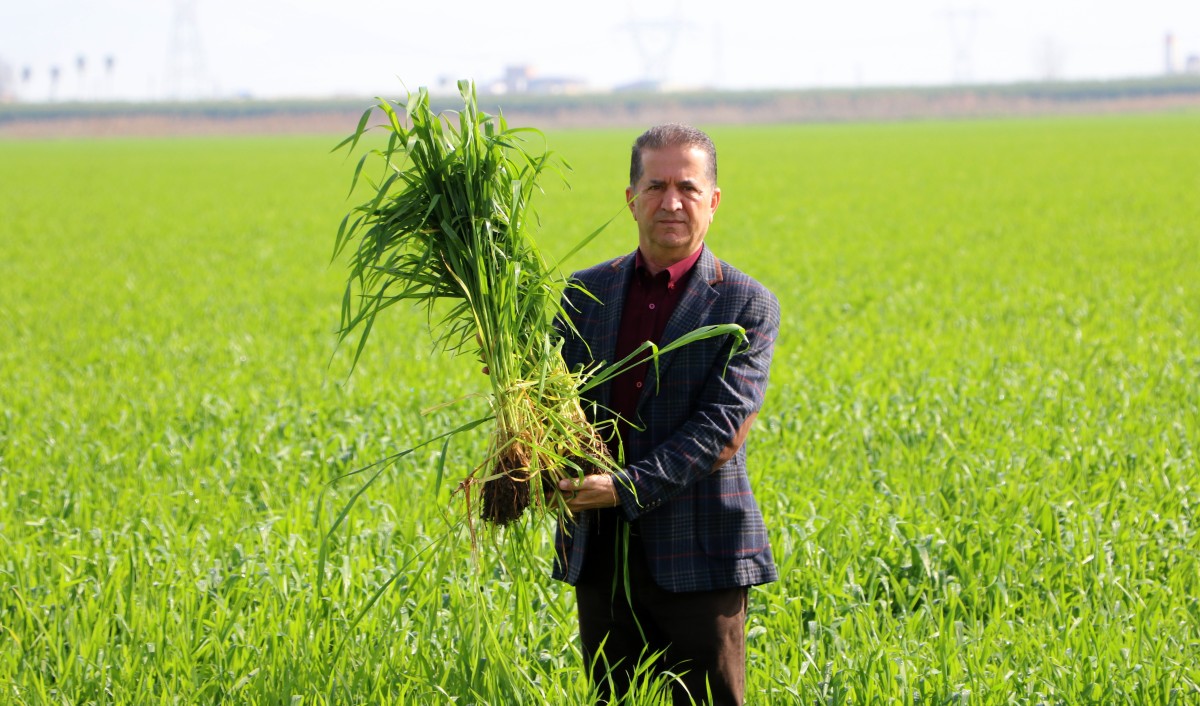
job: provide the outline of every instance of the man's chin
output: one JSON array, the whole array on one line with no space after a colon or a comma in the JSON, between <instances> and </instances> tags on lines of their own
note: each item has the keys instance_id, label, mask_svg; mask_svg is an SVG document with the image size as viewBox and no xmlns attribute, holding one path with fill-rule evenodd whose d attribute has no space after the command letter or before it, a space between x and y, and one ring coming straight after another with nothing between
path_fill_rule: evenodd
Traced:
<instances>
[{"instance_id":1,"label":"man's chin","mask_svg":"<svg viewBox=\"0 0 1200 706\"><path fill-rule=\"evenodd\" d=\"M656 242L659 247L663 249L673 249L688 248L693 243L690 234L671 230L659 232Z\"/></svg>"}]
</instances>

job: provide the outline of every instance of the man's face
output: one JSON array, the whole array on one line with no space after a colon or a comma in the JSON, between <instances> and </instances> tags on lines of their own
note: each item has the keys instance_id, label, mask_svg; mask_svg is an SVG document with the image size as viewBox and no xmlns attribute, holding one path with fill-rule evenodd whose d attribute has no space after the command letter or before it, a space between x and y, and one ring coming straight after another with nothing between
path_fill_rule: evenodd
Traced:
<instances>
[{"instance_id":1,"label":"man's face","mask_svg":"<svg viewBox=\"0 0 1200 706\"><path fill-rule=\"evenodd\" d=\"M720 191L708 178L708 158L703 149L687 146L642 150L642 175L639 182L626 190L626 199L635 199L629 206L639 228L639 246L655 272L688 257L701 246L720 200Z\"/></svg>"}]
</instances>

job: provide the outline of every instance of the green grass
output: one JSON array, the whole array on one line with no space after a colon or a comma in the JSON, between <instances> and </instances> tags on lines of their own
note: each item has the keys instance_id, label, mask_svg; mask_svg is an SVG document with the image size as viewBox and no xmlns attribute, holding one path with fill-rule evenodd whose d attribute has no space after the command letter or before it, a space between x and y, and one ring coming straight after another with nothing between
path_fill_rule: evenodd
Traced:
<instances>
[{"instance_id":1,"label":"green grass","mask_svg":"<svg viewBox=\"0 0 1200 706\"><path fill-rule=\"evenodd\" d=\"M1200 462L1200 114L1127 118L715 129L724 198L709 240L716 253L755 275L779 294L785 315L766 408L751 438L749 463L784 578L751 593L749 692L757 704L1191 703L1200 700ZM350 349L333 353L345 269L327 264L353 164L328 153L338 138L0 142L0 703L583 703L588 694L577 648L572 592L548 579L549 527L480 538L474 558L455 487L486 449L484 431L418 450L380 477L338 531L318 595L316 569L320 537L364 477L333 479L478 416L478 399L423 416L421 410L486 389L475 363L432 355L421 315L395 310L348 380ZM569 192L549 179L538 202L543 247L559 254L621 209L631 133L551 132L551 146L574 166ZM632 248L634 224L626 214L570 264L579 266Z\"/></svg>"}]
</instances>

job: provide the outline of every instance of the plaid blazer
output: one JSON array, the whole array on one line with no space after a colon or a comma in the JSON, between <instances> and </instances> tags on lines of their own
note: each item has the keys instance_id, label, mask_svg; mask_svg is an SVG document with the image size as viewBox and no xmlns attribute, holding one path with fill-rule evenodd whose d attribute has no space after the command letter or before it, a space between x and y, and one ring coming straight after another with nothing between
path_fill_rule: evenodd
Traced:
<instances>
[{"instance_id":1,"label":"plaid blazer","mask_svg":"<svg viewBox=\"0 0 1200 706\"><path fill-rule=\"evenodd\" d=\"M720 261L705 247L660 344L664 344L698 327L711 324L738 323L747 330L750 347L730 359L731 337L714 338L691 344L660 357L657 374L651 363L624 452L626 465L615 483L624 517L638 526L653 577L668 591L699 591L760 584L778 579L764 523L748 481L743 442L763 401L780 315L777 297L751 277ZM570 368L613 360L624 301L636 260L631 254L572 275L592 296L568 290L565 305L579 335L564 333L563 356ZM573 584L578 580L595 511L586 511L557 529L554 577ZM602 384L587 393L588 411L594 422L609 420L609 384Z\"/></svg>"}]
</instances>

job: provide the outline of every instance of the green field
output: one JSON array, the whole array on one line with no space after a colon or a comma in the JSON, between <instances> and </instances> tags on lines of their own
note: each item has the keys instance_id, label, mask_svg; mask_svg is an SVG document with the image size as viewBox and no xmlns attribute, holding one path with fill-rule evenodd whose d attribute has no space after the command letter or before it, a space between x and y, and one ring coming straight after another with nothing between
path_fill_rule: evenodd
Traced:
<instances>
[{"instance_id":1,"label":"green field","mask_svg":"<svg viewBox=\"0 0 1200 706\"><path fill-rule=\"evenodd\" d=\"M766 407L749 442L749 464L783 579L750 593L750 704L1200 704L1200 113L1136 117L712 129L721 154L722 204L708 244L779 294L784 318ZM482 458L484 430L404 456L363 494L334 539L323 576L317 574L320 539L367 474L335 479L479 416L476 397L425 415L422 410L487 389L475 363L431 351L421 314L395 310L349 377L351 350L333 350L345 267L328 261L354 163L328 151L339 138L299 138L0 142L0 704L122 704L580 704L588 699L570 589L549 580L550 524L470 541L456 484ZM548 140L572 166L570 189L546 180L539 237L550 253L560 252L622 210L631 132L560 132ZM632 249L635 232L627 214L569 264L576 267ZM636 703L657 703L651 683Z\"/></svg>"}]
</instances>

